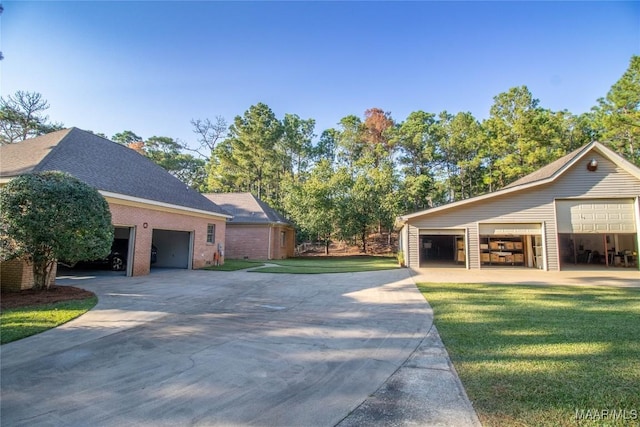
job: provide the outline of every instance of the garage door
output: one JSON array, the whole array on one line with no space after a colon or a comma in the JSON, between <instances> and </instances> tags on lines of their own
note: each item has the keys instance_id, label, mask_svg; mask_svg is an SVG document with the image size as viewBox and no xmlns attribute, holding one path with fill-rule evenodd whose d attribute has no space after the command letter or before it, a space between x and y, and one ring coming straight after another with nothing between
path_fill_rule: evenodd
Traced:
<instances>
[{"instance_id":1,"label":"garage door","mask_svg":"<svg viewBox=\"0 0 640 427\"><path fill-rule=\"evenodd\" d=\"M446 236L450 235L455 236L464 236L466 230L462 229L419 229L419 235L441 235Z\"/></svg>"},{"instance_id":2,"label":"garage door","mask_svg":"<svg viewBox=\"0 0 640 427\"><path fill-rule=\"evenodd\" d=\"M192 246L192 235L190 232L169 230L153 229L153 244L156 248L157 252L156 257L156 261L152 267L178 268L189 269L191 265L192 254L191 250Z\"/></svg>"},{"instance_id":3,"label":"garage door","mask_svg":"<svg viewBox=\"0 0 640 427\"><path fill-rule=\"evenodd\" d=\"M633 199L601 199L597 200L556 200L556 208L559 233L597 233L601 234L614 233L635 233L636 229Z\"/></svg>"},{"instance_id":4,"label":"garage door","mask_svg":"<svg viewBox=\"0 0 640 427\"><path fill-rule=\"evenodd\" d=\"M507 236L512 235L516 236L523 235L541 235L541 224L531 223L485 223L483 224L479 224L479 235L494 235Z\"/></svg>"}]
</instances>

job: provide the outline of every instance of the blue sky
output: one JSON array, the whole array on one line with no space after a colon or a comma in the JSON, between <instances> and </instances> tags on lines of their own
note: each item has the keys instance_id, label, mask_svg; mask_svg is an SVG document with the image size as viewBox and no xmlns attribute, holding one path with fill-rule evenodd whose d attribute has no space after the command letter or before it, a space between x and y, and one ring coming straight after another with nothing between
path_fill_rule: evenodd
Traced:
<instances>
[{"instance_id":1,"label":"blue sky","mask_svg":"<svg viewBox=\"0 0 640 427\"><path fill-rule=\"evenodd\" d=\"M53 121L111 135L129 129L146 138L155 135L168 136L195 144L190 119L222 116L229 122L259 101L268 104L280 119L288 112L315 119L317 135L351 113L361 117L366 109L376 107L390 112L396 121L403 121L411 111L470 111L480 120L487 117L494 96L514 86L527 85L543 107L555 110L567 109L576 114L588 111L625 71L633 54L640 54L640 2L212 2L51 2L3 1L0 36L4 60L0 62L0 91L3 96L22 90L41 92L51 105L48 114Z\"/></svg>"}]
</instances>

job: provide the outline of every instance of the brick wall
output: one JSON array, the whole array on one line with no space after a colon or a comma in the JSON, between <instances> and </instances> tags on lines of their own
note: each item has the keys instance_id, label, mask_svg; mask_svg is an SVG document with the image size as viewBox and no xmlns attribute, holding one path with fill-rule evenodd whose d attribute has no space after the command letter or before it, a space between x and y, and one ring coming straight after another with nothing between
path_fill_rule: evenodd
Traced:
<instances>
[{"instance_id":1,"label":"brick wall","mask_svg":"<svg viewBox=\"0 0 640 427\"><path fill-rule=\"evenodd\" d=\"M32 288L34 283L33 278L33 273L32 264L25 260L21 259L14 259L0 263L0 289L4 292L15 292L24 289L28 289ZM57 265L54 265L49 281L50 286L55 284L55 278L57 270Z\"/></svg>"},{"instance_id":2,"label":"brick wall","mask_svg":"<svg viewBox=\"0 0 640 427\"><path fill-rule=\"evenodd\" d=\"M225 244L225 235L226 221L194 212L183 211L159 210L125 204L121 204L116 200L108 198L114 226L135 227L135 245L133 257L133 275L136 276L149 274L152 238L154 229L184 231L193 233L193 250L192 267L196 269L204 267L213 263L213 259L219 243ZM208 224L216 224L215 242L211 244L206 242Z\"/></svg>"},{"instance_id":3,"label":"brick wall","mask_svg":"<svg viewBox=\"0 0 640 427\"><path fill-rule=\"evenodd\" d=\"M289 227L275 226L272 229L272 254L271 259L284 259L294 256L295 244L295 230ZM284 232L284 243L282 237L282 232Z\"/></svg>"},{"instance_id":4,"label":"brick wall","mask_svg":"<svg viewBox=\"0 0 640 427\"><path fill-rule=\"evenodd\" d=\"M135 245L133 257L133 276L149 274L150 268L151 245L154 229L175 230L193 233L193 249L192 268L197 269L212 264L219 243L225 244L225 235L226 221L202 214L185 212L171 212L119 204L113 200L108 200L114 226L129 227L135 227ZM33 275L31 265L21 260L11 260L0 264L0 288L4 291L17 291L21 289L27 289L33 287ZM211 244L206 242L208 224L216 224L215 242ZM56 266L54 268L51 284L55 283Z\"/></svg>"},{"instance_id":5,"label":"brick wall","mask_svg":"<svg viewBox=\"0 0 640 427\"><path fill-rule=\"evenodd\" d=\"M264 225L253 225L231 224L227 225L226 239L225 256L230 259L245 259L243 258L266 260L268 257L269 227Z\"/></svg>"},{"instance_id":6,"label":"brick wall","mask_svg":"<svg viewBox=\"0 0 640 427\"><path fill-rule=\"evenodd\" d=\"M247 225L230 223L227 225L226 248L225 254L227 258L234 259L242 259L246 258L251 259L265 260L270 259L282 259L294 256L295 242L295 231L288 227L261 225ZM281 232L285 231L285 242L284 246L282 245ZM269 251L269 244L271 244L271 251Z\"/></svg>"}]
</instances>

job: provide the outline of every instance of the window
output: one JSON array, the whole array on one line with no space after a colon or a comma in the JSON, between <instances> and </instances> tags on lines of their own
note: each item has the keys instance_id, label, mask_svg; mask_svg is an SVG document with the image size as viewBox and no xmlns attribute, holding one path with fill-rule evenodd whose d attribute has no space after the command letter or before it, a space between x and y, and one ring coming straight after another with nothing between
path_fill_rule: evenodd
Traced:
<instances>
[{"instance_id":1,"label":"window","mask_svg":"<svg viewBox=\"0 0 640 427\"><path fill-rule=\"evenodd\" d=\"M207 237L206 242L209 244L214 244L215 242L215 224L208 224L207 229Z\"/></svg>"},{"instance_id":2,"label":"window","mask_svg":"<svg viewBox=\"0 0 640 427\"><path fill-rule=\"evenodd\" d=\"M281 247L282 247L286 246L286 231L281 231Z\"/></svg>"}]
</instances>

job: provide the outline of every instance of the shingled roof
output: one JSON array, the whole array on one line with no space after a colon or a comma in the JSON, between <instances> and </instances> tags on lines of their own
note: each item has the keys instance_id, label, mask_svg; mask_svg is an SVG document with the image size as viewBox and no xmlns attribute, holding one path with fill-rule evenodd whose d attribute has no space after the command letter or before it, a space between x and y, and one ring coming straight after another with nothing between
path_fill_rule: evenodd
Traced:
<instances>
[{"instance_id":1,"label":"shingled roof","mask_svg":"<svg viewBox=\"0 0 640 427\"><path fill-rule=\"evenodd\" d=\"M505 189L519 186L550 178L564 167L580 153L593 145L594 143L581 147L558 159L536 171L525 176L503 187Z\"/></svg>"},{"instance_id":2,"label":"shingled roof","mask_svg":"<svg viewBox=\"0 0 640 427\"><path fill-rule=\"evenodd\" d=\"M234 193L209 193L203 195L233 215L233 219L229 223L254 224L282 224L292 226L294 225L277 211L272 208L267 204L252 194L247 192L238 192Z\"/></svg>"},{"instance_id":3,"label":"shingled roof","mask_svg":"<svg viewBox=\"0 0 640 427\"><path fill-rule=\"evenodd\" d=\"M13 144L0 146L0 178L8 178L31 172L51 171L55 170L69 173L84 182L103 192L157 202L164 204L204 211L228 217L228 212L185 184L162 168L134 150L78 128L70 128Z\"/></svg>"}]
</instances>

